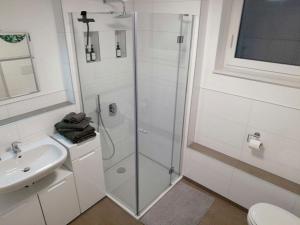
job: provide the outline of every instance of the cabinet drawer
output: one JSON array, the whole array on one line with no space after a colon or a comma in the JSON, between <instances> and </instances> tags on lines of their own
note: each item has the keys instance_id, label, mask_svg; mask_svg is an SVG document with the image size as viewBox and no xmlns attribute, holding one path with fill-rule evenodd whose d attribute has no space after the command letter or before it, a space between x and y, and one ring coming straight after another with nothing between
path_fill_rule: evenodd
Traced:
<instances>
[{"instance_id":1,"label":"cabinet drawer","mask_svg":"<svg viewBox=\"0 0 300 225\"><path fill-rule=\"evenodd\" d=\"M13 209L6 213L0 216L0 224L3 225L45 225L45 223L40 205L37 197L36 195L24 201L19 204Z\"/></svg>"},{"instance_id":2,"label":"cabinet drawer","mask_svg":"<svg viewBox=\"0 0 300 225\"><path fill-rule=\"evenodd\" d=\"M54 139L66 147L68 150L70 158L71 161L75 160L81 157L91 151L97 148L100 148L100 137L98 133L97 133L96 137L90 139L84 142L77 144L73 144L68 140L62 136L58 134L55 134L53 137Z\"/></svg>"},{"instance_id":3,"label":"cabinet drawer","mask_svg":"<svg viewBox=\"0 0 300 225\"><path fill-rule=\"evenodd\" d=\"M44 215L47 225L65 225L74 219L80 214L79 205L77 197L75 185L73 175L69 175L63 180L38 193Z\"/></svg>"},{"instance_id":4,"label":"cabinet drawer","mask_svg":"<svg viewBox=\"0 0 300 225\"><path fill-rule=\"evenodd\" d=\"M102 162L100 151L100 149L95 149L97 150L92 151L78 159L72 162L78 195L81 212L83 212L103 198L105 195L104 177L103 173Z\"/></svg>"}]
</instances>

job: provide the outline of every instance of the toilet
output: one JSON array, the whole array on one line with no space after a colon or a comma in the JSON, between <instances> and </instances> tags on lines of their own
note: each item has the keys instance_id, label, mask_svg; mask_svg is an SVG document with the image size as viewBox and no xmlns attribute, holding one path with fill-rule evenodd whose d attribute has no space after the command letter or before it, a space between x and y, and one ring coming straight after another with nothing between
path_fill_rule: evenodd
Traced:
<instances>
[{"instance_id":1,"label":"toilet","mask_svg":"<svg viewBox=\"0 0 300 225\"><path fill-rule=\"evenodd\" d=\"M249 210L247 218L248 222L249 225L300 225L300 218L285 210L273 205L265 203L259 203L254 205L249 209Z\"/></svg>"}]
</instances>

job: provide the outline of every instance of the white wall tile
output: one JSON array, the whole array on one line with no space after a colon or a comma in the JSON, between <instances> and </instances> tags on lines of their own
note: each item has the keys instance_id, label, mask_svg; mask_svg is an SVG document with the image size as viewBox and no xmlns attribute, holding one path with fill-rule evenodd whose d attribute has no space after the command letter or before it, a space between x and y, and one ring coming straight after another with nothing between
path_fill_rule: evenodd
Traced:
<instances>
[{"instance_id":1,"label":"white wall tile","mask_svg":"<svg viewBox=\"0 0 300 225\"><path fill-rule=\"evenodd\" d=\"M295 203L292 211L296 216L300 217L300 196L297 196L295 199Z\"/></svg>"},{"instance_id":2,"label":"white wall tile","mask_svg":"<svg viewBox=\"0 0 300 225\"><path fill-rule=\"evenodd\" d=\"M238 123L235 123L228 120L223 119L209 115L203 115L199 120L199 124L201 124L196 131L197 133L196 139L195 141L206 146L214 149L235 158L240 158L241 153L245 134L246 127Z\"/></svg>"},{"instance_id":3,"label":"white wall tile","mask_svg":"<svg viewBox=\"0 0 300 225\"><path fill-rule=\"evenodd\" d=\"M235 96L201 89L200 94L199 107L197 117L197 125L195 141L199 143L212 148L225 154L238 158L243 161L300 184L300 157L299 127L300 118L298 110ZM234 172L231 180L229 178L230 189L228 193L223 190L218 190L217 192L239 204L247 208L258 202L268 202L279 206L295 213L299 216L299 204L297 200L299 196L272 184L250 175L244 172L231 167ZM184 165L187 167L185 174L189 177L215 191L216 191L216 185L207 181L199 171L204 170L209 166L215 168L223 163L192 152L194 158L186 157ZM252 134L260 131L263 144L263 151L258 151L250 149L246 140L248 134ZM219 173L214 171L212 175L222 179ZM192 164L197 161L196 165Z\"/></svg>"},{"instance_id":4,"label":"white wall tile","mask_svg":"<svg viewBox=\"0 0 300 225\"><path fill-rule=\"evenodd\" d=\"M254 204L261 202L265 202L276 205L298 215L300 214L300 196L265 181L219 161L188 148L185 149L184 175L193 180L199 183L244 207L248 208Z\"/></svg>"},{"instance_id":5,"label":"white wall tile","mask_svg":"<svg viewBox=\"0 0 300 225\"><path fill-rule=\"evenodd\" d=\"M20 139L19 132L15 123L11 124L5 125L4 126L0 126L0 155L6 152L8 147L9 147L11 143Z\"/></svg>"},{"instance_id":6,"label":"white wall tile","mask_svg":"<svg viewBox=\"0 0 300 225\"><path fill-rule=\"evenodd\" d=\"M16 123L17 124L17 128L19 131L20 139L24 140L24 141L36 135L42 135L40 134L48 135L52 134L54 131L54 124L58 122L68 113L74 111L76 111L76 106L74 105L72 106L66 107L47 113L21 120Z\"/></svg>"},{"instance_id":7,"label":"white wall tile","mask_svg":"<svg viewBox=\"0 0 300 225\"><path fill-rule=\"evenodd\" d=\"M215 116L239 123L246 124L249 118L249 111L251 108L251 104L252 104L251 100L232 95L205 89L201 89L199 110L203 110L203 113Z\"/></svg>"},{"instance_id":8,"label":"white wall tile","mask_svg":"<svg viewBox=\"0 0 300 225\"><path fill-rule=\"evenodd\" d=\"M300 118L300 111L298 110L262 102L241 97L209 90L201 89L197 118L195 140L196 142L243 161L295 182L300 183L300 152L299 148ZM248 148L247 137L248 134L253 134L260 131L263 144L263 151L259 152Z\"/></svg>"},{"instance_id":9,"label":"white wall tile","mask_svg":"<svg viewBox=\"0 0 300 225\"><path fill-rule=\"evenodd\" d=\"M185 152L186 156L186 163L183 164L187 166L184 170L184 175L190 178L212 190L224 196L227 196L231 179L233 168L227 165L216 160L206 156L193 150L187 148Z\"/></svg>"},{"instance_id":10,"label":"white wall tile","mask_svg":"<svg viewBox=\"0 0 300 225\"><path fill-rule=\"evenodd\" d=\"M8 118L9 116L8 112L7 107L5 104L4 106L0 106L0 120Z\"/></svg>"},{"instance_id":11,"label":"white wall tile","mask_svg":"<svg viewBox=\"0 0 300 225\"><path fill-rule=\"evenodd\" d=\"M248 208L254 204L261 202L265 202L276 205L290 211L293 209L294 204L294 200L297 195L279 187L267 182L260 179L254 176L252 176L242 171L235 169L233 173L231 185L230 184L229 198L235 202L247 208Z\"/></svg>"},{"instance_id":12,"label":"white wall tile","mask_svg":"<svg viewBox=\"0 0 300 225\"><path fill-rule=\"evenodd\" d=\"M292 139L288 139L280 135L275 134L266 132L259 129L250 127L247 133L252 134L258 131L261 133L261 141L263 142L263 146L261 151L251 149L245 141L244 145L241 160L258 167L266 170L295 182L300 183L300 149L299 151L300 142Z\"/></svg>"},{"instance_id":13,"label":"white wall tile","mask_svg":"<svg viewBox=\"0 0 300 225\"><path fill-rule=\"evenodd\" d=\"M241 153L242 147L245 139L247 123L251 106L251 102L249 100L238 97L212 91L202 89L200 95L200 102L198 110L198 114L196 128L196 137L195 141L208 147L212 148L236 158L239 158Z\"/></svg>"},{"instance_id":14,"label":"white wall tile","mask_svg":"<svg viewBox=\"0 0 300 225\"><path fill-rule=\"evenodd\" d=\"M139 11L140 12L146 12L167 13L174 13L172 14L181 13L188 13L192 14L197 15L200 13L200 0L171 0L173 1L166 0L162 1L152 0L136 0L134 1L135 5L135 10Z\"/></svg>"},{"instance_id":15,"label":"white wall tile","mask_svg":"<svg viewBox=\"0 0 300 225\"><path fill-rule=\"evenodd\" d=\"M288 138L292 138L300 141L300 135L299 137L300 129L300 110L298 110L281 106L262 102L254 101L251 113L249 124L251 126L263 129L270 132L275 133L281 136L284 136Z\"/></svg>"}]
</instances>

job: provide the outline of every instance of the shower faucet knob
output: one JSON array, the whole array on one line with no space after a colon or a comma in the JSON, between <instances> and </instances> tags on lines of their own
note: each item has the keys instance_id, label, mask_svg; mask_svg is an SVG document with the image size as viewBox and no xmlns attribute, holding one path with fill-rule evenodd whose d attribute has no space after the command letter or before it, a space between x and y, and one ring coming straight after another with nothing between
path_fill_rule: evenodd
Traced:
<instances>
[{"instance_id":1,"label":"shower faucet knob","mask_svg":"<svg viewBox=\"0 0 300 225\"><path fill-rule=\"evenodd\" d=\"M109 104L109 112L110 116L115 116L117 113L117 104L116 103L113 103Z\"/></svg>"}]
</instances>

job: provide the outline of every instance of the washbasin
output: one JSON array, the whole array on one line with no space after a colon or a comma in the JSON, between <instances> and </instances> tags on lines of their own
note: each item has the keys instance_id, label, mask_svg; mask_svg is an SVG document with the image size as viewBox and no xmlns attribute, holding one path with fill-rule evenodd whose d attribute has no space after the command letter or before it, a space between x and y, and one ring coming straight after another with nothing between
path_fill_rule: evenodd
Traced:
<instances>
[{"instance_id":1,"label":"washbasin","mask_svg":"<svg viewBox=\"0 0 300 225\"><path fill-rule=\"evenodd\" d=\"M53 172L57 168L63 164L67 157L67 153L66 149L50 137L44 137L28 144L20 144L19 148L21 152L13 156L7 158L0 161L0 193L11 192L18 190L26 186L29 186Z\"/></svg>"}]
</instances>

